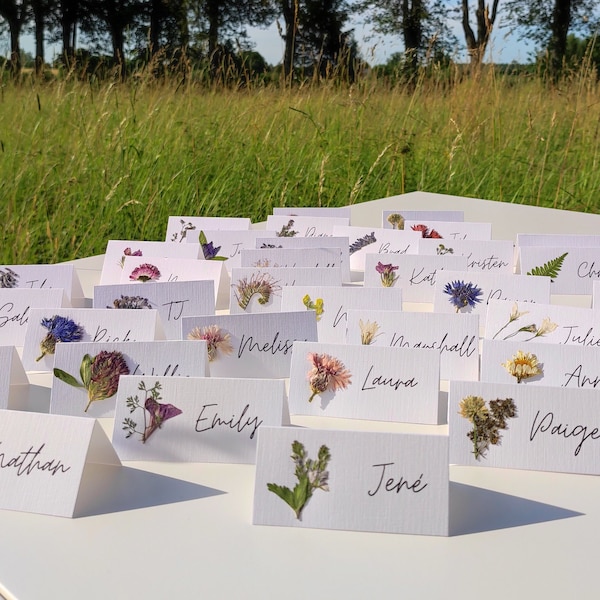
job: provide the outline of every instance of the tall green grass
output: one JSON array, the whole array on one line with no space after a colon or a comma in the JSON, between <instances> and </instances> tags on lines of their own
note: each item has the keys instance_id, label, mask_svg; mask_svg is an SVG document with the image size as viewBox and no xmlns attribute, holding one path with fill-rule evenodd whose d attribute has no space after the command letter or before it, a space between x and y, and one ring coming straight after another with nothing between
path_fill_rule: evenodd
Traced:
<instances>
[{"instance_id":1,"label":"tall green grass","mask_svg":"<svg viewBox=\"0 0 600 600\"><path fill-rule=\"evenodd\" d=\"M499 77L492 69L476 77L450 82L447 77L429 76L409 86L390 86L367 77L354 87L327 85L283 89L249 86L240 90L211 89L190 83L156 83L141 76L127 84L87 83L70 80L41 83L5 84L0 91L0 218L4 228L0 263L54 262L103 252L108 238L164 239L168 215L247 216L263 221L275 205L339 206L417 190L422 190L597 213L600 184L600 90L595 78L584 69L552 88L537 78Z\"/></svg>"}]
</instances>

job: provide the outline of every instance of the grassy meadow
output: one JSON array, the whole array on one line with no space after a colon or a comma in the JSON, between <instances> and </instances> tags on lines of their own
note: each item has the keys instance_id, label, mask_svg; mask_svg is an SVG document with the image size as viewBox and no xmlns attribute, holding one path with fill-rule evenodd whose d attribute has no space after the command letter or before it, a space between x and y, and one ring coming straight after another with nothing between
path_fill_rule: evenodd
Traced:
<instances>
[{"instance_id":1,"label":"grassy meadow","mask_svg":"<svg viewBox=\"0 0 600 600\"><path fill-rule=\"evenodd\" d=\"M392 86L367 78L352 87L328 84L287 89L253 86L238 90L212 89L191 84L158 83L138 77L125 84L68 81L5 83L0 90L0 207L3 230L0 264L53 262L102 253L108 239L164 239L168 215L249 216L255 221L264 220L274 206L340 206L416 190L421 190L589 212L600 212L597 196L600 186L600 86L584 69L551 88L536 77L501 76L491 71L450 84L445 77L423 79L412 86Z\"/></svg>"}]
</instances>

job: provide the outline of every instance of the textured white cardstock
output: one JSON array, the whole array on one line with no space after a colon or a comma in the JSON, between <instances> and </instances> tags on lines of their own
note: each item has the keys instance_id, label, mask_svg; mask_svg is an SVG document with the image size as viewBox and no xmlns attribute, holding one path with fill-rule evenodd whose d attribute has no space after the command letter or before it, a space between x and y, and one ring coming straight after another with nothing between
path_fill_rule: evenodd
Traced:
<instances>
[{"instance_id":1,"label":"textured white cardstock","mask_svg":"<svg viewBox=\"0 0 600 600\"><path fill-rule=\"evenodd\" d=\"M181 339L181 321L183 317L195 315L210 315L215 313L215 305L214 282L211 280L181 281L161 283L147 282L142 288L136 284L125 284L105 286L94 286L94 308L113 308L121 310L129 306L140 306L140 309L154 309L158 311L166 338L173 340Z\"/></svg>"},{"instance_id":2,"label":"textured white cardstock","mask_svg":"<svg viewBox=\"0 0 600 600\"><path fill-rule=\"evenodd\" d=\"M372 432L262 427L259 433L254 496L253 524L296 527L447 536L449 532L449 477L447 436ZM305 458L299 467L291 456L293 448L302 452ZM301 493L308 480L310 495Z\"/></svg>"},{"instance_id":3,"label":"textured white cardstock","mask_svg":"<svg viewBox=\"0 0 600 600\"><path fill-rule=\"evenodd\" d=\"M284 216L293 217L298 216L323 217L338 217L345 218L349 221L351 217L351 206L346 206L344 207L274 207L272 213L276 216Z\"/></svg>"},{"instance_id":4,"label":"textured white cardstock","mask_svg":"<svg viewBox=\"0 0 600 600\"><path fill-rule=\"evenodd\" d=\"M336 226L345 226L349 225L349 218L343 217L319 217L303 215L299 216L269 215L267 218L266 229L270 231L275 231L277 237L323 237L334 235L333 231Z\"/></svg>"},{"instance_id":5,"label":"textured white cardstock","mask_svg":"<svg viewBox=\"0 0 600 600\"><path fill-rule=\"evenodd\" d=\"M405 223L412 220L421 221L425 220L432 221L446 221L459 222L464 221L464 211L446 211L424 210L406 210L401 209L397 210L386 210L382 211L382 227L388 229L397 229L401 230L405 228Z\"/></svg>"},{"instance_id":6,"label":"textured white cardstock","mask_svg":"<svg viewBox=\"0 0 600 600\"><path fill-rule=\"evenodd\" d=\"M600 281L593 281L592 302L592 309L597 313L600 306Z\"/></svg>"},{"instance_id":7,"label":"textured white cardstock","mask_svg":"<svg viewBox=\"0 0 600 600\"><path fill-rule=\"evenodd\" d=\"M231 276L230 309L231 314L278 312L282 310L282 290L288 287L327 286L342 286L341 269L337 267L303 268L263 268L247 267L234 269Z\"/></svg>"},{"instance_id":8,"label":"textured white cardstock","mask_svg":"<svg viewBox=\"0 0 600 600\"><path fill-rule=\"evenodd\" d=\"M28 389L29 381L17 352L14 346L0 346L0 363L3 367L0 373L0 409L14 409L18 411Z\"/></svg>"},{"instance_id":9,"label":"textured white cardstock","mask_svg":"<svg viewBox=\"0 0 600 600\"><path fill-rule=\"evenodd\" d=\"M445 240L449 242L456 240L492 240L492 223L478 223L466 221L457 222L424 220L407 220L405 223L405 230L412 230L421 232L424 239L428 237Z\"/></svg>"},{"instance_id":10,"label":"textured white cardstock","mask_svg":"<svg viewBox=\"0 0 600 600\"><path fill-rule=\"evenodd\" d=\"M518 247L529 246L544 246L556 248L587 248L600 247L600 235L574 234L534 234L518 233L516 239Z\"/></svg>"},{"instance_id":11,"label":"textured white cardstock","mask_svg":"<svg viewBox=\"0 0 600 600\"><path fill-rule=\"evenodd\" d=\"M74 304L78 300L83 299L83 293L79 279L73 265L74 264L57 264L17 265L0 266L0 288L15 288L38 289L56 288L63 289L69 301Z\"/></svg>"},{"instance_id":12,"label":"textured white cardstock","mask_svg":"<svg viewBox=\"0 0 600 600\"><path fill-rule=\"evenodd\" d=\"M600 354L597 348L584 347L573 345L536 343L532 342L525 344L519 342L488 340L484 339L482 343L481 372L481 381L500 383L516 383L520 372L513 364L530 366L537 361L537 367L531 370L531 376L521 378L521 386L542 386L584 389L596 389L600 384Z\"/></svg>"},{"instance_id":13,"label":"textured white cardstock","mask_svg":"<svg viewBox=\"0 0 600 600\"><path fill-rule=\"evenodd\" d=\"M317 330L314 312L304 312L291 312L233 315L217 315L213 317L183 317L182 332L184 340L193 337L208 337L214 340L225 340L214 344L215 350L213 358L209 363L211 377L270 378L289 378L293 343L298 340L317 342Z\"/></svg>"},{"instance_id":14,"label":"textured white cardstock","mask_svg":"<svg viewBox=\"0 0 600 600\"><path fill-rule=\"evenodd\" d=\"M187 236L193 232L203 230L248 230L251 226L251 219L243 217L209 217L187 216L169 216L168 221L165 241L170 242L181 243L187 241Z\"/></svg>"},{"instance_id":15,"label":"textured white cardstock","mask_svg":"<svg viewBox=\"0 0 600 600\"><path fill-rule=\"evenodd\" d=\"M0 344L5 345L23 346L32 308L43 308L56 310L71 306L63 290L58 288L26 289L6 289L0 288Z\"/></svg>"},{"instance_id":16,"label":"textured white cardstock","mask_svg":"<svg viewBox=\"0 0 600 600\"><path fill-rule=\"evenodd\" d=\"M433 303L437 276L438 272L445 269L453 271L466 271L466 258L461 256L440 256L400 255L392 257L388 254L366 254L365 260L364 287L396 287L402 289L402 297L404 302Z\"/></svg>"},{"instance_id":17,"label":"textured white cardstock","mask_svg":"<svg viewBox=\"0 0 600 600\"><path fill-rule=\"evenodd\" d=\"M551 294L573 295L582 294L591 295L594 281L600 279L600 247L585 248L579 247L566 247L524 246L519 248L520 273L535 275L540 274L548 275L552 279Z\"/></svg>"},{"instance_id":18,"label":"textured white cardstock","mask_svg":"<svg viewBox=\"0 0 600 600\"><path fill-rule=\"evenodd\" d=\"M536 303L520 304L512 301L490 300L488 307L486 325L486 338L501 341L512 341L522 343L531 342L557 344L572 344L600 348L600 315L591 309L560 305Z\"/></svg>"},{"instance_id":19,"label":"textured white cardstock","mask_svg":"<svg viewBox=\"0 0 600 600\"><path fill-rule=\"evenodd\" d=\"M350 269L356 271L365 271L365 257L367 253L398 255L397 254L418 254L418 245L421 233L412 231L398 231L379 228L351 226L336 226L333 231L334 236L349 237Z\"/></svg>"},{"instance_id":20,"label":"textured white cardstock","mask_svg":"<svg viewBox=\"0 0 600 600\"><path fill-rule=\"evenodd\" d=\"M498 384L475 382L450 382L449 398L450 463L463 465L522 469L600 475L600 421L597 392L592 391L542 387L532 387L514 384ZM468 415L472 414L474 400L468 397L476 397L488 412L488 420L478 424L479 429ZM496 403L496 414L505 416L501 419L495 418L489 403L498 400L503 404Z\"/></svg>"},{"instance_id":21,"label":"textured white cardstock","mask_svg":"<svg viewBox=\"0 0 600 600\"><path fill-rule=\"evenodd\" d=\"M280 426L290 423L285 398L285 384L284 380L199 378L157 378L123 377L119 385L112 442L121 460L141 460L187 462L255 463L258 432L262 426Z\"/></svg>"},{"instance_id":22,"label":"textured white cardstock","mask_svg":"<svg viewBox=\"0 0 600 600\"><path fill-rule=\"evenodd\" d=\"M97 464L117 466L121 464L113 448L97 420L45 414L3 410L0 413L0 508L5 509L68 517L73 517L81 507L77 503L85 465Z\"/></svg>"},{"instance_id":23,"label":"textured white cardstock","mask_svg":"<svg viewBox=\"0 0 600 600\"><path fill-rule=\"evenodd\" d=\"M515 269L514 260L514 246L511 240L494 240L490 241L480 240L445 240L422 238L419 242L419 254L443 256L465 256L467 260L467 270L500 273L513 274Z\"/></svg>"},{"instance_id":24,"label":"textured white cardstock","mask_svg":"<svg viewBox=\"0 0 600 600\"><path fill-rule=\"evenodd\" d=\"M156 241L140 241L110 240L107 244L100 280L100 285L119 284L122 280L122 276L125 265L125 259L129 256L140 258L142 263L154 263L155 258L169 258L195 260L199 258L200 250L200 245L178 245Z\"/></svg>"},{"instance_id":25,"label":"textured white cardstock","mask_svg":"<svg viewBox=\"0 0 600 600\"><path fill-rule=\"evenodd\" d=\"M456 379L467 380L477 380L479 376L479 317L475 315L458 315L434 313L396 312L367 309L347 311L347 343L355 345L368 345L399 348L434 349L438 351L440 356L440 378L444 380Z\"/></svg>"},{"instance_id":26,"label":"textured white cardstock","mask_svg":"<svg viewBox=\"0 0 600 600\"><path fill-rule=\"evenodd\" d=\"M334 248L317 247L313 248L277 248L255 249L243 249L241 259L241 267L253 267L266 268L266 267L295 269L296 268L332 268L341 267L341 262L340 249Z\"/></svg>"},{"instance_id":27,"label":"textured white cardstock","mask_svg":"<svg viewBox=\"0 0 600 600\"><path fill-rule=\"evenodd\" d=\"M440 353L432 349L410 349L375 346L326 344L310 342L296 342L293 349L290 375L289 404L291 414L323 416L384 421L438 424L439 418Z\"/></svg>"},{"instance_id":28,"label":"textured white cardstock","mask_svg":"<svg viewBox=\"0 0 600 600\"><path fill-rule=\"evenodd\" d=\"M154 310L139 310L129 309L125 310L66 308L58 311L51 309L30 309L30 321L26 333L22 357L23 365L26 371L50 371L54 364L54 355L48 347L48 342L53 339L57 346L85 342L134 342L151 341L157 338L158 324L158 312ZM66 328L59 324L65 319L69 319L81 328L79 340L69 341L61 334Z\"/></svg>"},{"instance_id":29,"label":"textured white cardstock","mask_svg":"<svg viewBox=\"0 0 600 600\"><path fill-rule=\"evenodd\" d=\"M346 334L347 314L349 309L366 309L396 311L402 310L402 290L398 288L367 288L360 286L326 287L287 287L282 290L282 311L296 311L311 310L315 312L317 322L318 340L322 342L342 344L346 342Z\"/></svg>"},{"instance_id":30,"label":"textured white cardstock","mask_svg":"<svg viewBox=\"0 0 600 600\"><path fill-rule=\"evenodd\" d=\"M120 375L138 375L150 378L159 376L178 377L205 377L208 373L208 360L206 342L176 341L150 342L86 343L57 345L50 403L50 413L94 417L113 417L118 383ZM86 386L84 365L87 358L91 363L89 380Z\"/></svg>"},{"instance_id":31,"label":"textured white cardstock","mask_svg":"<svg viewBox=\"0 0 600 600\"><path fill-rule=\"evenodd\" d=\"M440 312L445 313L452 312L480 314L481 318L480 326L484 326L488 303L493 299L518 301L518 303L537 302L548 304L550 300L550 279L546 277L531 277L498 273L489 273L469 271L465 272L454 272L445 270L438 272L434 298L434 312ZM478 298L478 302L474 301L474 307L469 304L462 307L463 299ZM465 295L465 285L471 286ZM481 292L476 295L476 289Z\"/></svg>"}]
</instances>

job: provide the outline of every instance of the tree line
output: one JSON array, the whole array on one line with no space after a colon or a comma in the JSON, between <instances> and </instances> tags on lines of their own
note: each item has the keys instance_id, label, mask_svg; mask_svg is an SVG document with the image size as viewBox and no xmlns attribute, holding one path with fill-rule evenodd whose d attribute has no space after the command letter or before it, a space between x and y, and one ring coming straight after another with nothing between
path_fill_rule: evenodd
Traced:
<instances>
[{"instance_id":1,"label":"tree line","mask_svg":"<svg viewBox=\"0 0 600 600\"><path fill-rule=\"evenodd\" d=\"M133 47L139 60L149 61L158 56L180 59L205 61L212 77L217 77L224 60L250 48L246 31L247 26L267 26L275 22L284 44L284 53L281 67L286 80L292 80L299 69L308 69L320 76L325 76L337 69L352 77L358 56L357 47L349 22L353 15L361 15L375 32L400 37L405 48L403 58L405 69L414 71L432 57L447 55L458 44L449 25L453 18L460 21L470 62L473 67L482 63L501 8L511 26L517 27L547 52L548 68L553 75L559 74L568 50L569 32L593 32L597 23L595 12L598 3L594 0L501 0L460 0L458 5L450 0L0 0L0 31L6 30L10 38L10 71L17 76L21 70L21 38L26 32L34 34L36 71L41 72L45 63L45 40L62 43L61 60L67 67L76 63L81 37L91 51L99 52L111 48L112 62L125 77L125 46Z\"/></svg>"}]
</instances>

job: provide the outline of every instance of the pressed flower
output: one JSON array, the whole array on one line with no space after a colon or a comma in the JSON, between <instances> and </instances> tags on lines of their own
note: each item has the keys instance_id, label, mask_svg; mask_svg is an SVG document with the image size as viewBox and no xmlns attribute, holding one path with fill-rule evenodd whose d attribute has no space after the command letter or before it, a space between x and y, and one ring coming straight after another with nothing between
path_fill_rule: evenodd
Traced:
<instances>
[{"instance_id":1,"label":"pressed flower","mask_svg":"<svg viewBox=\"0 0 600 600\"><path fill-rule=\"evenodd\" d=\"M121 268L123 267L125 259L125 257L130 256L142 256L142 251L139 249L135 251L133 251L130 247L126 247L123 252L124 256L121 259L121 263L120 261Z\"/></svg>"},{"instance_id":2,"label":"pressed flower","mask_svg":"<svg viewBox=\"0 0 600 600\"><path fill-rule=\"evenodd\" d=\"M291 218L286 225L282 226L281 230L275 234L278 237L293 237L297 235L298 231L293 230L294 223L295 221Z\"/></svg>"},{"instance_id":3,"label":"pressed flower","mask_svg":"<svg viewBox=\"0 0 600 600\"><path fill-rule=\"evenodd\" d=\"M535 335L530 338L526 341L540 337L553 332L558 328L558 324L551 321L550 317L545 317L539 327L535 331Z\"/></svg>"},{"instance_id":4,"label":"pressed flower","mask_svg":"<svg viewBox=\"0 0 600 600\"><path fill-rule=\"evenodd\" d=\"M49 331L40 344L41 354L35 361L41 360L47 354L54 354L56 344L60 342L75 342L80 341L85 333L83 327L77 324L70 318L55 315L50 318L42 318L41 325Z\"/></svg>"},{"instance_id":5,"label":"pressed flower","mask_svg":"<svg viewBox=\"0 0 600 600\"><path fill-rule=\"evenodd\" d=\"M483 294L482 290L471 282L465 283L462 281L457 280L452 282L447 283L444 288L444 292L450 296L449 300L456 309L457 314L462 309L468 307L474 307L477 303L481 302L480 296Z\"/></svg>"},{"instance_id":6,"label":"pressed flower","mask_svg":"<svg viewBox=\"0 0 600 600\"><path fill-rule=\"evenodd\" d=\"M164 422L183 413L180 409L171 404L162 404L157 402L154 398L150 397L146 399L144 406L145 410L150 414L150 422L146 427L142 438L142 442L145 443L148 439L157 429L161 428Z\"/></svg>"},{"instance_id":7,"label":"pressed flower","mask_svg":"<svg viewBox=\"0 0 600 600\"><path fill-rule=\"evenodd\" d=\"M328 390L335 392L339 389L346 389L351 383L351 374L340 360L328 354L309 353L307 357L313 366L308 374L309 385L312 393L308 400L311 402L315 396Z\"/></svg>"},{"instance_id":8,"label":"pressed flower","mask_svg":"<svg viewBox=\"0 0 600 600\"><path fill-rule=\"evenodd\" d=\"M459 414L470 421L473 421L477 419L481 420L486 419L489 413L483 398L476 396L468 396L463 398L459 404Z\"/></svg>"},{"instance_id":9,"label":"pressed flower","mask_svg":"<svg viewBox=\"0 0 600 600\"><path fill-rule=\"evenodd\" d=\"M375 232L374 231L356 240L349 246L349 254L351 255L356 252L365 247L376 242L377 240L375 236Z\"/></svg>"},{"instance_id":10,"label":"pressed flower","mask_svg":"<svg viewBox=\"0 0 600 600\"><path fill-rule=\"evenodd\" d=\"M411 230L421 232L423 238L429 238L442 239L442 236L434 229L429 230L428 226L421 224L411 226Z\"/></svg>"},{"instance_id":11,"label":"pressed flower","mask_svg":"<svg viewBox=\"0 0 600 600\"><path fill-rule=\"evenodd\" d=\"M394 272L399 269L399 266L391 264L383 264L380 260L375 267L376 271L380 274L381 282L384 287L392 287L398 278L398 277Z\"/></svg>"},{"instance_id":12,"label":"pressed flower","mask_svg":"<svg viewBox=\"0 0 600 600\"><path fill-rule=\"evenodd\" d=\"M205 231L200 231L199 236L199 240L203 254L205 260L218 260L222 261L227 260L227 258L218 256L221 246L215 247L212 241L208 241L204 232Z\"/></svg>"},{"instance_id":13,"label":"pressed flower","mask_svg":"<svg viewBox=\"0 0 600 600\"><path fill-rule=\"evenodd\" d=\"M269 273L259 272L252 274L250 278L244 277L235 284L235 295L239 306L245 311L252 297L256 294L260 296L258 300L259 304L267 304L272 296L281 290L277 280L275 280Z\"/></svg>"},{"instance_id":14,"label":"pressed flower","mask_svg":"<svg viewBox=\"0 0 600 600\"><path fill-rule=\"evenodd\" d=\"M511 375L517 379L517 383L521 383L523 379L534 377L543 373L541 366L539 363L536 355L532 353L526 353L520 350L511 359L501 364L509 373Z\"/></svg>"},{"instance_id":15,"label":"pressed flower","mask_svg":"<svg viewBox=\"0 0 600 600\"><path fill-rule=\"evenodd\" d=\"M130 275L129 279L136 281L146 282L152 280L157 280L161 277L161 273L157 267L153 265L148 263L144 263L135 268Z\"/></svg>"},{"instance_id":16,"label":"pressed flower","mask_svg":"<svg viewBox=\"0 0 600 600\"><path fill-rule=\"evenodd\" d=\"M120 295L122 296L118 299L113 300L113 308L118 309L152 309L150 301L146 298L139 296L134 296Z\"/></svg>"},{"instance_id":17,"label":"pressed flower","mask_svg":"<svg viewBox=\"0 0 600 600\"><path fill-rule=\"evenodd\" d=\"M324 311L324 302L322 298L318 298L313 302L310 295L306 294L302 300L305 307L309 310L314 310L316 314L316 319L318 322L321 318Z\"/></svg>"},{"instance_id":18,"label":"pressed flower","mask_svg":"<svg viewBox=\"0 0 600 600\"><path fill-rule=\"evenodd\" d=\"M189 340L203 340L207 342L207 349L209 361L213 361L217 356L219 352L229 356L233 351L233 347L231 344L231 337L229 333L224 331L216 325L201 327L196 327L191 330L187 336Z\"/></svg>"},{"instance_id":19,"label":"pressed flower","mask_svg":"<svg viewBox=\"0 0 600 600\"><path fill-rule=\"evenodd\" d=\"M0 270L0 288L13 288L17 287L18 283L19 276L16 272L11 269L7 267L5 271Z\"/></svg>"},{"instance_id":20,"label":"pressed flower","mask_svg":"<svg viewBox=\"0 0 600 600\"><path fill-rule=\"evenodd\" d=\"M387 220L392 226L393 229L402 230L404 229L405 220L401 214L397 213L393 213L387 216Z\"/></svg>"},{"instance_id":21,"label":"pressed flower","mask_svg":"<svg viewBox=\"0 0 600 600\"><path fill-rule=\"evenodd\" d=\"M376 321L372 322L368 321L364 322L359 318L359 326L361 333L361 345L371 345L378 334L380 327Z\"/></svg>"}]
</instances>

